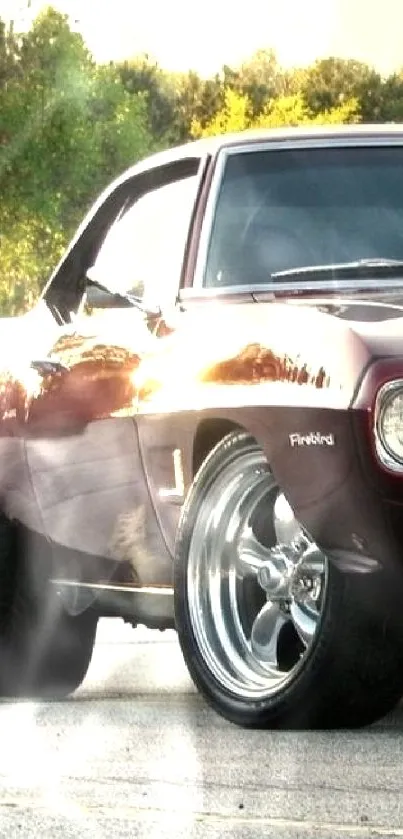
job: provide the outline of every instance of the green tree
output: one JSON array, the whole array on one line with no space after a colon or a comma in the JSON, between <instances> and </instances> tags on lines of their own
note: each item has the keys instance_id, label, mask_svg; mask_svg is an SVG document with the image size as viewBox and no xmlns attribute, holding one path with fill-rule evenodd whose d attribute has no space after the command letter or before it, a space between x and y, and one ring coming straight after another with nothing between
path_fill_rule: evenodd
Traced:
<instances>
[{"instance_id":1,"label":"green tree","mask_svg":"<svg viewBox=\"0 0 403 839\"><path fill-rule=\"evenodd\" d=\"M77 167L77 174L86 172L89 178L84 189L91 198L114 177L126 168L153 151L158 145L152 136L148 122L146 98L144 94L131 94L123 87L118 70L114 65L96 67L92 73L89 96L86 105L85 126L79 125L75 142L82 152L82 161ZM83 159L87 153L87 165Z\"/></svg>"},{"instance_id":2,"label":"green tree","mask_svg":"<svg viewBox=\"0 0 403 839\"><path fill-rule=\"evenodd\" d=\"M207 80L203 79L192 70L186 73L169 73L169 81L173 91L175 107L174 111L173 136L176 142L184 142L192 138L192 123L197 122L203 128L210 123L216 113L220 111L224 104L225 90L218 74Z\"/></svg>"},{"instance_id":3,"label":"green tree","mask_svg":"<svg viewBox=\"0 0 403 839\"><path fill-rule=\"evenodd\" d=\"M391 75L387 78L378 84L378 88L374 88L362 97L362 103L361 105L364 121L369 122L399 122L403 121L403 71Z\"/></svg>"},{"instance_id":4,"label":"green tree","mask_svg":"<svg viewBox=\"0 0 403 839\"><path fill-rule=\"evenodd\" d=\"M202 126L199 120L193 119L191 126L191 137L197 138L232 132L242 131L250 126L250 103L247 97L236 92L228 88L225 93L223 108L215 114L210 122Z\"/></svg>"},{"instance_id":5,"label":"green tree","mask_svg":"<svg viewBox=\"0 0 403 839\"><path fill-rule=\"evenodd\" d=\"M269 102L263 112L256 118L250 117L250 104L246 96L242 96L229 89L225 93L225 101L223 109L216 114L209 124L203 127L195 120L192 124L192 134L194 138L240 131L247 129L286 127L304 125L337 124L359 122L360 118L358 102L353 99L347 100L339 106L318 114L309 111L301 95L279 97Z\"/></svg>"},{"instance_id":6,"label":"green tree","mask_svg":"<svg viewBox=\"0 0 403 839\"><path fill-rule=\"evenodd\" d=\"M49 8L37 18L29 32L20 37L20 57L21 76L12 81L0 97L0 130L5 137L0 154L0 184L18 204L49 219L62 212L65 202L65 187L71 184L70 166L74 156L73 139L77 124L81 122L89 91L92 63L81 37L70 31L66 17Z\"/></svg>"},{"instance_id":7,"label":"green tree","mask_svg":"<svg viewBox=\"0 0 403 839\"><path fill-rule=\"evenodd\" d=\"M271 101L255 121L256 127L282 127L303 125L312 122L313 117L309 112L301 95L297 94L278 98Z\"/></svg>"},{"instance_id":8,"label":"green tree","mask_svg":"<svg viewBox=\"0 0 403 839\"><path fill-rule=\"evenodd\" d=\"M339 106L347 99L356 99L362 107L364 99L368 102L379 90L381 79L378 73L372 68L366 64L352 59L343 59L335 57L329 57L317 61L308 69L301 86L300 91L309 110L315 113L321 113ZM363 113L364 119L368 114L364 106Z\"/></svg>"},{"instance_id":9,"label":"green tree","mask_svg":"<svg viewBox=\"0 0 403 839\"><path fill-rule=\"evenodd\" d=\"M7 26L5 22L0 19L0 89L5 90L10 81L21 75L21 71L19 61L19 51L18 42L12 26Z\"/></svg>"},{"instance_id":10,"label":"green tree","mask_svg":"<svg viewBox=\"0 0 403 839\"><path fill-rule=\"evenodd\" d=\"M123 86L118 70L113 66L99 67L94 64L80 35L70 30L67 17L49 8L36 19L31 29L21 40L20 58L23 76L11 84L0 99L0 132L8 136L0 151L0 183L3 188L28 210L68 226L75 222L82 209L113 176L154 148L147 120L147 110L144 96L137 94L130 95Z\"/></svg>"},{"instance_id":11,"label":"green tree","mask_svg":"<svg viewBox=\"0 0 403 839\"><path fill-rule=\"evenodd\" d=\"M306 84L310 69L306 67L296 67L284 71L281 81L281 95L286 96L291 96L301 94Z\"/></svg>"},{"instance_id":12,"label":"green tree","mask_svg":"<svg viewBox=\"0 0 403 839\"><path fill-rule=\"evenodd\" d=\"M36 294L84 211L102 187L125 168L152 150L154 143L148 125L145 96L126 92L116 67L96 67L80 36L70 30L66 17L49 8L37 18L31 30L20 38L20 63L23 73L15 75L0 91L0 186L2 191L0 269L4 289L11 281L16 290L14 296L6 292L10 307L23 303L22 290L26 301ZM0 301L5 298L0 286Z\"/></svg>"},{"instance_id":13,"label":"green tree","mask_svg":"<svg viewBox=\"0 0 403 839\"><path fill-rule=\"evenodd\" d=\"M61 255L66 242L65 231L58 229L55 224L49 225L40 218L20 211L19 215L10 217L7 209L3 207L0 212L0 316L17 315L31 308Z\"/></svg>"},{"instance_id":14,"label":"green tree","mask_svg":"<svg viewBox=\"0 0 403 839\"><path fill-rule=\"evenodd\" d=\"M276 56L273 50L261 49L256 51L253 55L238 68L232 69L224 65L223 72L224 86L229 87L239 94L248 98L251 118L258 116L263 110L269 100L279 95L283 90L283 77L278 64Z\"/></svg>"},{"instance_id":15,"label":"green tree","mask_svg":"<svg viewBox=\"0 0 403 839\"><path fill-rule=\"evenodd\" d=\"M142 95L146 103L148 121L153 137L157 143L167 145L176 140L174 128L175 118L175 90L167 74L153 61L146 54L130 60L118 63L116 66L125 91L131 95Z\"/></svg>"},{"instance_id":16,"label":"green tree","mask_svg":"<svg viewBox=\"0 0 403 839\"><path fill-rule=\"evenodd\" d=\"M281 127L305 125L318 125L352 123L361 121L358 102L354 99L350 99L337 106L316 114L312 113L307 107L301 94L292 96L280 97L272 101L258 119L254 121L254 127Z\"/></svg>"}]
</instances>

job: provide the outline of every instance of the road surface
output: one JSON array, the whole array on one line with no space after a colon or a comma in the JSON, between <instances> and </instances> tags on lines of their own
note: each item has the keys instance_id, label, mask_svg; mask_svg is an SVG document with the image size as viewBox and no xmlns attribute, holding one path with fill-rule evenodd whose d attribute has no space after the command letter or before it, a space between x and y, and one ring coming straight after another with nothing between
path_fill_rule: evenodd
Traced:
<instances>
[{"instance_id":1,"label":"road surface","mask_svg":"<svg viewBox=\"0 0 403 839\"><path fill-rule=\"evenodd\" d=\"M301 733L244 731L225 722L206 706L192 686L182 660L175 634L134 630L117 620L100 621L96 648L87 679L74 698L64 702L36 704L24 702L0 704L0 838L105 839L220 839L273 839L349 837L403 837L403 707L374 727L358 732Z\"/></svg>"}]
</instances>

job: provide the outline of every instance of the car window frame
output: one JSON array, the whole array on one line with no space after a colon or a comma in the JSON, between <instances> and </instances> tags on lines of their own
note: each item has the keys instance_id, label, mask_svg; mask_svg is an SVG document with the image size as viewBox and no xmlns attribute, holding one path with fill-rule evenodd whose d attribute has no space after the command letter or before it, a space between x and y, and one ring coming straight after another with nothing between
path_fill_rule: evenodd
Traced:
<instances>
[{"instance_id":1,"label":"car window frame","mask_svg":"<svg viewBox=\"0 0 403 839\"><path fill-rule=\"evenodd\" d=\"M133 237L133 258L136 262L135 240L139 230L142 245L145 236L153 232L146 227L156 219L160 221L169 213L170 194L164 191L174 187L172 196L173 212L180 215L180 229L178 233L178 270L176 278L177 284L175 293L172 298L175 302L178 295L181 281L185 256L191 225L190 219L193 214L199 187L199 170L196 166L193 174L188 172L161 183L155 183L152 187L130 195L119 208L100 243L91 266L86 271L90 280L102 283L103 272L108 266L110 260L114 261L113 252L116 247L119 252L119 244L126 249L131 233ZM135 295L141 303L152 300L153 304L161 306L164 295L153 297L147 265L150 255L165 245L165 235L163 241L157 240L156 245L144 257L141 261L145 267L144 287L142 293L137 294L135 287L121 288L116 287L116 293ZM133 209L135 212L133 226L129 223L129 232L118 233L119 224L123 223ZM156 194L156 203L152 203L150 216L150 207L145 206L145 217L141 205L143 200ZM171 218L167 219L168 232L175 237L175 218L172 231ZM180 193L181 186L191 181L189 192ZM175 191L175 187L179 187L179 202ZM168 259L168 274L171 275L171 266ZM112 257L108 255L108 250L111 246ZM156 277L156 283L159 288L159 277ZM162 205L157 206L161 197ZM140 217L135 217L138 209ZM170 281L170 275L167 279L168 286ZM145 227L141 228L145 218ZM182 200L185 204L180 208ZM108 245L108 237L112 239ZM115 291L112 285L110 291ZM171 293L166 296L171 299Z\"/></svg>"},{"instance_id":2,"label":"car window frame","mask_svg":"<svg viewBox=\"0 0 403 839\"><path fill-rule=\"evenodd\" d=\"M107 232L127 202L134 202L143 195L161 186L196 175L197 179L193 211L189 215L189 225L185 245L181 272L178 278L178 297L186 267L186 259L193 221L196 212L207 164L207 155L188 154L174 159L162 164L146 168L139 164L139 171L132 171L115 181L97 198L79 226L44 288L39 301L44 301L56 319L61 323L68 322L70 313L78 311L85 292L85 284L86 273L93 263L101 247Z\"/></svg>"},{"instance_id":3,"label":"car window frame","mask_svg":"<svg viewBox=\"0 0 403 839\"><path fill-rule=\"evenodd\" d=\"M204 287L204 275L214 224L216 210L228 158L234 155L267 151L292 151L307 149L345 148L403 146L403 138L391 135L383 136L366 136L334 136L255 140L244 143L239 143L219 149L215 158L209 193L206 201L204 215L200 230L197 255L192 276L181 290L179 299L185 303L190 300L231 298L254 294L266 294L273 298L286 296L295 291L310 292L311 286L302 280L294 278L288 283L279 284L275 280L259 284L253 283L242 285L228 285L220 287ZM315 282L315 288L322 288L322 284Z\"/></svg>"}]
</instances>

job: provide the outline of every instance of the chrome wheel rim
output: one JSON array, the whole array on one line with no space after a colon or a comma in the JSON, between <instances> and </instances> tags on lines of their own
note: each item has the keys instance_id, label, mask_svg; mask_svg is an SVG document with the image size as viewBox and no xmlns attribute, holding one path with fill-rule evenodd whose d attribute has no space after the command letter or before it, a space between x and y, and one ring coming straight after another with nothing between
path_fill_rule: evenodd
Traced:
<instances>
[{"instance_id":1,"label":"chrome wheel rim","mask_svg":"<svg viewBox=\"0 0 403 839\"><path fill-rule=\"evenodd\" d=\"M326 595L328 561L307 533L303 530L275 480L261 451L254 449L244 453L222 470L200 500L189 546L187 573L187 590L189 614L195 640L204 661L215 678L225 690L242 699L263 699L274 695L293 679L305 662L317 635Z\"/></svg>"}]
</instances>

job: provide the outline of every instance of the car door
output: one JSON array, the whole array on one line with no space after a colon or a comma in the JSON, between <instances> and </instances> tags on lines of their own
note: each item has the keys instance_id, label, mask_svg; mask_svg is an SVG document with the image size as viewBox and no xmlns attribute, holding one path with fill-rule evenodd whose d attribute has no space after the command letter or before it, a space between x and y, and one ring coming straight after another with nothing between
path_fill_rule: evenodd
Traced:
<instances>
[{"instance_id":1,"label":"car door","mask_svg":"<svg viewBox=\"0 0 403 839\"><path fill-rule=\"evenodd\" d=\"M193 167L179 162L133 179L127 186L121 203L97 241L85 231L75 246L76 282L82 283L82 272L92 282L110 291L110 306L106 295L101 310L86 305L85 297L71 314L72 320L50 352L70 368L65 387L52 387L43 402L43 411L33 411L29 438L26 443L27 460L42 521L41 527L53 545L59 566L57 575L89 582L101 582L111 578L143 585L169 584L171 575L171 563L150 496L147 477L144 472L136 421L137 405L134 386L131 401L127 396L131 373L125 366L122 351L134 357L149 353L158 341L156 305L167 310L175 305L193 209L203 175L195 159ZM125 403L120 403L122 378L126 380ZM127 294L138 302L133 306L123 305ZM84 378L74 374L85 367ZM74 424L69 424L69 412L74 414ZM122 376L108 374L119 369ZM53 291L53 304L59 303Z\"/></svg>"}]
</instances>

